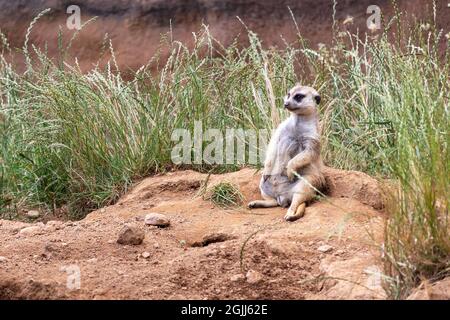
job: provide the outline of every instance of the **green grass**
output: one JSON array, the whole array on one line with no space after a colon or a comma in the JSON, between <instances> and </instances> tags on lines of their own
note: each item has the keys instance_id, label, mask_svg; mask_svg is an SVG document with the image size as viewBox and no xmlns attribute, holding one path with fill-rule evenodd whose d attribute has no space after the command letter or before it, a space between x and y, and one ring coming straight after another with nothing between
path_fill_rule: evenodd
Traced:
<instances>
[{"instance_id":1,"label":"green grass","mask_svg":"<svg viewBox=\"0 0 450 320\"><path fill-rule=\"evenodd\" d=\"M126 81L122 78L113 58L105 68L98 68L86 73L59 60L52 60L27 40L23 50L28 68L21 74L9 60L11 49L3 35L0 59L0 216L8 218L17 218L22 209L38 207L45 212L65 207L70 218L81 218L90 211L116 201L136 179L173 167L169 153L176 143L170 140L172 131L177 128L193 129L195 120L201 120L204 128L272 129L288 114L281 108L283 95L297 81L315 87L321 94L323 102L320 107L324 159L328 165L345 169L360 170L381 178L389 178L394 184L388 188L386 208L390 216L386 223L384 254L387 293L393 298L403 298L423 279L440 279L450 274L450 244L448 215L449 187L449 118L450 66L449 43L440 29L421 30L419 24L405 25L400 31L394 19L378 37L361 37L340 32L336 22L333 45L317 50L309 46L299 33L298 41L279 49L265 49L257 35L249 31L249 47L224 47L213 38L205 27L196 35L194 48L162 38L160 46L169 49L170 57L163 64L157 56ZM196 170L221 172L238 169L240 164L224 166L191 165ZM444 52L437 50L440 43L447 44ZM225 188L216 194L230 194L230 188ZM71 52L62 47L63 57Z\"/></svg>"},{"instance_id":2,"label":"green grass","mask_svg":"<svg viewBox=\"0 0 450 320\"><path fill-rule=\"evenodd\" d=\"M206 197L208 199L214 204L221 207L226 208L231 208L241 206L243 203L244 198L238 187L234 183L226 182L221 182L215 185L209 190L207 190Z\"/></svg>"}]
</instances>

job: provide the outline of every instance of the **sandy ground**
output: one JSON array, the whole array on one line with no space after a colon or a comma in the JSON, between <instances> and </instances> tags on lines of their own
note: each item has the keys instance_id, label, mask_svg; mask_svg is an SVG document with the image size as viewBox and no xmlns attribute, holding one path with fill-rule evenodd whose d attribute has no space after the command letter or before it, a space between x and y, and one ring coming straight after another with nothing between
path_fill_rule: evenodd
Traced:
<instances>
[{"instance_id":1,"label":"sandy ground","mask_svg":"<svg viewBox=\"0 0 450 320\"><path fill-rule=\"evenodd\" d=\"M380 282L380 247L384 222L380 192L376 180L362 173L327 169L328 198L311 203L302 219L292 223L282 220L286 209L280 208L250 210L243 208L225 210L198 196L207 175L191 171L180 171L148 178L140 182L116 204L91 213L84 220L76 222L51 221L32 224L14 221L0 220L0 299L191 299L378 299L386 297ZM255 170L246 168L234 173L210 176L207 188L221 181L229 181L237 184L248 202L259 198L258 183L260 176ZM123 226L135 226L145 232L145 239L141 245L121 245L116 242ZM162 213L170 219L171 225L165 228L144 225L144 216L152 212Z\"/></svg>"}]
</instances>

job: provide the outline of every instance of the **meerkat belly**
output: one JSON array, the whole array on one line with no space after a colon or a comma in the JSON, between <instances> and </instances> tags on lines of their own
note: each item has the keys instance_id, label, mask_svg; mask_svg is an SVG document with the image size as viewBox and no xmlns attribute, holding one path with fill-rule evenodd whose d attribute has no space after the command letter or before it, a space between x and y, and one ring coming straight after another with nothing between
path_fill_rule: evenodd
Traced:
<instances>
[{"instance_id":1,"label":"meerkat belly","mask_svg":"<svg viewBox=\"0 0 450 320\"><path fill-rule=\"evenodd\" d=\"M293 194L293 190L298 181L299 180L291 181L284 175L278 174L276 175L266 175L262 177L260 185L261 192L266 195L277 200L278 205L284 207L288 207L292 200Z\"/></svg>"},{"instance_id":2,"label":"meerkat belly","mask_svg":"<svg viewBox=\"0 0 450 320\"><path fill-rule=\"evenodd\" d=\"M269 175L263 176L261 182L261 191L265 194L277 200L278 204L283 207L288 207L292 201L294 185L298 183L298 179L290 182L286 174L286 169L288 162L298 154L302 149L301 140L296 137L286 135L281 138L277 147L277 153L278 157L277 161L277 165L274 171Z\"/></svg>"}]
</instances>

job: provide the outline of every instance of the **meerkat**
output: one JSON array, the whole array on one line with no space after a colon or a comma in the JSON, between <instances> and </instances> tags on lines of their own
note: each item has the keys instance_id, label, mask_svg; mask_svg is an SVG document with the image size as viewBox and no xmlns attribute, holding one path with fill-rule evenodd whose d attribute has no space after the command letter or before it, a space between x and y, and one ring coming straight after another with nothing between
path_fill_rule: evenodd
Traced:
<instances>
[{"instance_id":1,"label":"meerkat","mask_svg":"<svg viewBox=\"0 0 450 320\"><path fill-rule=\"evenodd\" d=\"M306 202L312 199L315 195L315 189L321 188L324 182L322 171L322 161L320 153L320 134L318 124L318 108L321 98L315 89L297 84L288 93L284 99L284 107L291 113L290 117L280 124L274 133L267 148L264 168L259 186L263 200L252 201L248 204L249 208L266 208L279 206L289 208L284 218L287 221L293 221L303 216L305 210ZM296 174L301 175L299 179Z\"/></svg>"}]
</instances>

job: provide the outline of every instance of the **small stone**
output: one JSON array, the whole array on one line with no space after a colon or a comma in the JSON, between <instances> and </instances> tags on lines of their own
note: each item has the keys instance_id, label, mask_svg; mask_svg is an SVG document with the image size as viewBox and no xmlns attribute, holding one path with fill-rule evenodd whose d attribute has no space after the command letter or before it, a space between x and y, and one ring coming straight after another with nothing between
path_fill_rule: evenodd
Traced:
<instances>
[{"instance_id":1,"label":"small stone","mask_svg":"<svg viewBox=\"0 0 450 320\"><path fill-rule=\"evenodd\" d=\"M98 262L98 259L96 258L90 258L92 259L88 259L87 262L90 263L94 264Z\"/></svg>"},{"instance_id":2,"label":"small stone","mask_svg":"<svg viewBox=\"0 0 450 320\"><path fill-rule=\"evenodd\" d=\"M41 227L39 226L28 226L30 227L26 227L20 230L19 233L20 235L29 236L37 234L41 229Z\"/></svg>"},{"instance_id":3,"label":"small stone","mask_svg":"<svg viewBox=\"0 0 450 320\"><path fill-rule=\"evenodd\" d=\"M333 250L333 247L329 245L323 245L317 248L319 249L316 249L320 252L325 253L329 252Z\"/></svg>"},{"instance_id":4,"label":"small stone","mask_svg":"<svg viewBox=\"0 0 450 320\"><path fill-rule=\"evenodd\" d=\"M135 227L127 226L126 226L121 229L119 236L117 240L117 243L125 245L140 245L143 241L145 237L145 233L141 230Z\"/></svg>"},{"instance_id":5,"label":"small stone","mask_svg":"<svg viewBox=\"0 0 450 320\"><path fill-rule=\"evenodd\" d=\"M150 257L150 253L146 251L142 253L142 257L146 259Z\"/></svg>"},{"instance_id":6,"label":"small stone","mask_svg":"<svg viewBox=\"0 0 450 320\"><path fill-rule=\"evenodd\" d=\"M243 281L245 280L245 276L241 274L238 274L234 275L230 277L230 281L234 282L238 282Z\"/></svg>"},{"instance_id":7,"label":"small stone","mask_svg":"<svg viewBox=\"0 0 450 320\"><path fill-rule=\"evenodd\" d=\"M115 241L111 239L112 240L108 240L107 243L110 244L114 244L115 242Z\"/></svg>"},{"instance_id":8,"label":"small stone","mask_svg":"<svg viewBox=\"0 0 450 320\"><path fill-rule=\"evenodd\" d=\"M40 212L36 210L31 210L25 213L25 214L28 218L35 219L39 217L40 216Z\"/></svg>"},{"instance_id":9,"label":"small stone","mask_svg":"<svg viewBox=\"0 0 450 320\"><path fill-rule=\"evenodd\" d=\"M50 252L56 252L60 251L60 245L59 245L55 243L46 243L44 247L44 250Z\"/></svg>"},{"instance_id":10,"label":"small stone","mask_svg":"<svg viewBox=\"0 0 450 320\"><path fill-rule=\"evenodd\" d=\"M63 222L54 220L53 220L46 222L46 227L54 227L55 230L58 230L63 228L64 226Z\"/></svg>"},{"instance_id":11,"label":"small stone","mask_svg":"<svg viewBox=\"0 0 450 320\"><path fill-rule=\"evenodd\" d=\"M102 208L100 211L100 213L105 213L106 211L106 209Z\"/></svg>"},{"instance_id":12,"label":"small stone","mask_svg":"<svg viewBox=\"0 0 450 320\"><path fill-rule=\"evenodd\" d=\"M257 271L253 270L250 269L247 273L246 276L247 282L250 284L256 284L262 281L263 278L262 274Z\"/></svg>"},{"instance_id":13,"label":"small stone","mask_svg":"<svg viewBox=\"0 0 450 320\"><path fill-rule=\"evenodd\" d=\"M93 293L95 295L103 295L107 292L106 291L105 289L98 288L94 290Z\"/></svg>"},{"instance_id":14,"label":"small stone","mask_svg":"<svg viewBox=\"0 0 450 320\"><path fill-rule=\"evenodd\" d=\"M204 235L200 240L193 241L191 244L192 247L204 247L214 243L222 242L233 239L234 237L230 235L222 233L212 233Z\"/></svg>"},{"instance_id":15,"label":"small stone","mask_svg":"<svg viewBox=\"0 0 450 320\"><path fill-rule=\"evenodd\" d=\"M144 220L146 225L151 225L161 227L166 227L170 225L170 221L165 215L157 213L150 213L146 215Z\"/></svg>"},{"instance_id":16,"label":"small stone","mask_svg":"<svg viewBox=\"0 0 450 320\"><path fill-rule=\"evenodd\" d=\"M159 249L160 247L161 246L157 243L155 243L154 246L155 249Z\"/></svg>"},{"instance_id":17,"label":"small stone","mask_svg":"<svg viewBox=\"0 0 450 320\"><path fill-rule=\"evenodd\" d=\"M8 259L6 257L2 256L0 256L0 263L3 263L7 261Z\"/></svg>"}]
</instances>

